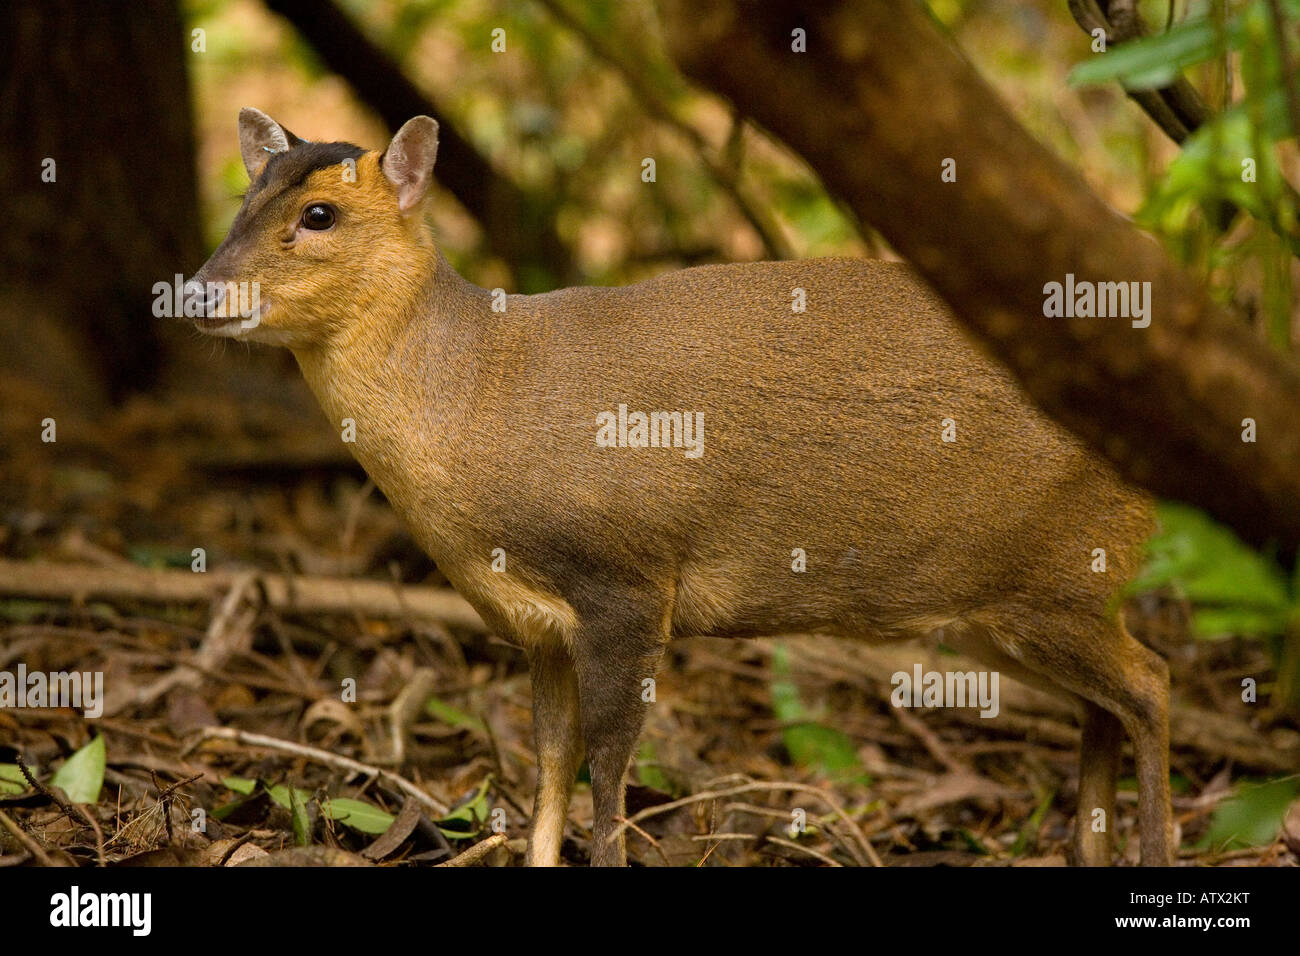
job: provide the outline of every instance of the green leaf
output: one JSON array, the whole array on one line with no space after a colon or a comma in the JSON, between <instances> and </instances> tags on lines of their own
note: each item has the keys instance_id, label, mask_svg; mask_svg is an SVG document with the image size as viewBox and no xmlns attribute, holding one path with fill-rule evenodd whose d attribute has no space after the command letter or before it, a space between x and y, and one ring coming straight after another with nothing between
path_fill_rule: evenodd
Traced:
<instances>
[{"instance_id":1,"label":"green leaf","mask_svg":"<svg viewBox=\"0 0 1300 956\"><path fill-rule=\"evenodd\" d=\"M394 820L394 816L370 804L350 798L327 798L321 802L321 808L326 817L361 832L378 835L386 831ZM275 803L289 810L293 818L295 838L302 845L306 845L299 834L305 834L308 841L310 836L310 821L304 808L311 795L308 791L283 785L277 785L265 789ZM252 795L261 782L247 778L225 777L222 782L229 789L245 795Z\"/></svg>"},{"instance_id":2,"label":"green leaf","mask_svg":"<svg viewBox=\"0 0 1300 956\"><path fill-rule=\"evenodd\" d=\"M289 789L290 810L296 846L306 846L310 844L310 837L311 825L304 801L297 790Z\"/></svg>"},{"instance_id":3,"label":"green leaf","mask_svg":"<svg viewBox=\"0 0 1300 956\"><path fill-rule=\"evenodd\" d=\"M1056 793L1056 789L1036 788L1039 792L1039 801L1035 809L1028 819L1020 829L1010 851L1013 856L1017 857L1022 856L1036 846L1038 834L1041 828L1043 819L1054 800Z\"/></svg>"},{"instance_id":4,"label":"green leaf","mask_svg":"<svg viewBox=\"0 0 1300 956\"><path fill-rule=\"evenodd\" d=\"M655 789L667 794L675 794L673 786L658 764L656 752L652 741L646 740L640 746L636 760L637 775L641 785Z\"/></svg>"},{"instance_id":5,"label":"green leaf","mask_svg":"<svg viewBox=\"0 0 1300 956\"><path fill-rule=\"evenodd\" d=\"M788 726L784 732L785 744L799 765L816 767L829 779L842 783L866 783L870 780L858 759L856 749L851 739L838 730L814 723Z\"/></svg>"},{"instance_id":6,"label":"green leaf","mask_svg":"<svg viewBox=\"0 0 1300 956\"><path fill-rule=\"evenodd\" d=\"M227 777L222 779L222 784L232 791L246 795L252 795L257 787L257 781L253 779L233 777Z\"/></svg>"},{"instance_id":7,"label":"green leaf","mask_svg":"<svg viewBox=\"0 0 1300 956\"><path fill-rule=\"evenodd\" d=\"M436 719L449 725L475 731L481 733L486 733L486 727L480 719L472 715L436 698L430 698L425 705L426 712Z\"/></svg>"},{"instance_id":8,"label":"green leaf","mask_svg":"<svg viewBox=\"0 0 1300 956\"><path fill-rule=\"evenodd\" d=\"M1129 89L1146 89L1169 85L1184 69L1211 59L1218 53L1215 24L1203 12L1200 16L1176 24L1163 33L1125 42L1110 48L1072 70L1069 79L1072 86L1091 85L1119 80ZM1240 51L1248 39L1269 43L1271 51L1276 45L1266 0L1257 0L1243 6L1225 22L1222 42L1227 49ZM1281 5L1287 18L1293 21L1300 15L1300 4L1294 0L1282 0ZM1259 51L1246 51L1242 53L1244 69L1247 56Z\"/></svg>"},{"instance_id":9,"label":"green leaf","mask_svg":"<svg viewBox=\"0 0 1300 956\"><path fill-rule=\"evenodd\" d=\"M1288 809L1300 790L1300 779L1292 776L1256 785L1239 786L1236 795L1218 805L1214 812L1209 831L1202 842L1202 846L1220 850L1267 845L1276 839Z\"/></svg>"},{"instance_id":10,"label":"green leaf","mask_svg":"<svg viewBox=\"0 0 1300 956\"><path fill-rule=\"evenodd\" d=\"M223 821L241 807L248 803L252 798L242 796L234 800L230 801L215 808L212 812L212 818Z\"/></svg>"},{"instance_id":11,"label":"green leaf","mask_svg":"<svg viewBox=\"0 0 1300 956\"><path fill-rule=\"evenodd\" d=\"M372 805L354 799L344 798L331 798L322 802L322 811L326 816L351 828L364 833L376 835L383 834L395 820L394 816Z\"/></svg>"},{"instance_id":12,"label":"green leaf","mask_svg":"<svg viewBox=\"0 0 1300 956\"><path fill-rule=\"evenodd\" d=\"M1193 632L1197 637L1209 640L1222 639L1234 636L1269 636L1281 633L1286 627L1290 614L1284 609L1256 609L1241 607L1222 608L1194 608L1192 618Z\"/></svg>"},{"instance_id":13,"label":"green leaf","mask_svg":"<svg viewBox=\"0 0 1300 956\"><path fill-rule=\"evenodd\" d=\"M461 801L445 816L434 822L445 835L458 839L464 839L479 834L489 814L487 797L493 777L489 774L481 782L474 792Z\"/></svg>"},{"instance_id":14,"label":"green leaf","mask_svg":"<svg viewBox=\"0 0 1300 956\"><path fill-rule=\"evenodd\" d=\"M24 792L28 786L24 777L16 764L0 764L0 794L15 794Z\"/></svg>"},{"instance_id":15,"label":"green leaf","mask_svg":"<svg viewBox=\"0 0 1300 956\"><path fill-rule=\"evenodd\" d=\"M73 754L58 770L51 781L53 785L60 787L73 803L94 803L98 801L106 766L106 751L103 737L99 736Z\"/></svg>"},{"instance_id":16,"label":"green leaf","mask_svg":"<svg viewBox=\"0 0 1300 956\"><path fill-rule=\"evenodd\" d=\"M855 228L840 208L821 187L802 178L792 180L774 177L772 185L780 203L781 215L786 218L811 254L829 253L844 249L845 244L853 241Z\"/></svg>"},{"instance_id":17,"label":"green leaf","mask_svg":"<svg viewBox=\"0 0 1300 956\"><path fill-rule=\"evenodd\" d=\"M292 813L294 799L304 803L310 798L310 794L307 790L296 789L292 790L286 785L281 784L267 787L263 781L234 777L223 778L223 784L233 791L249 796L254 794L259 787L265 790L273 802Z\"/></svg>"},{"instance_id":18,"label":"green leaf","mask_svg":"<svg viewBox=\"0 0 1300 956\"><path fill-rule=\"evenodd\" d=\"M782 732L784 745L797 766L816 769L829 779L844 783L867 783L870 779L857 757L857 750L851 739L838 730L821 725L810 719L800 699L796 685L789 679L772 680L770 688L774 713L781 722L787 725ZM784 676L790 674L788 652L784 646L778 645L774 648L773 673Z\"/></svg>"},{"instance_id":19,"label":"green leaf","mask_svg":"<svg viewBox=\"0 0 1300 956\"><path fill-rule=\"evenodd\" d=\"M1225 199L1248 211L1255 218L1270 224L1275 230L1286 233L1288 229L1281 206L1286 200L1285 182L1274 154L1273 143L1291 136L1284 92L1275 88L1214 117L1185 141L1183 148L1137 214L1138 223L1173 237L1187 230L1190 212L1198 208L1205 209L1207 222L1215 220L1211 206ZM1244 160L1254 162L1256 182L1242 181Z\"/></svg>"},{"instance_id":20,"label":"green leaf","mask_svg":"<svg viewBox=\"0 0 1300 956\"><path fill-rule=\"evenodd\" d=\"M1207 18L1201 18L1177 24L1165 33L1127 42L1112 47L1074 68L1070 73L1069 82L1072 86L1094 85L1119 80L1129 89L1144 89L1166 86L1186 68L1209 59L1215 54L1216 39L1214 26ZM1234 48L1240 43L1240 29L1230 24L1226 42Z\"/></svg>"},{"instance_id":21,"label":"green leaf","mask_svg":"<svg viewBox=\"0 0 1300 956\"><path fill-rule=\"evenodd\" d=\"M972 851L980 855L986 856L991 855L991 851L977 835L972 831L964 827L959 827L957 831L963 840Z\"/></svg>"},{"instance_id":22,"label":"green leaf","mask_svg":"<svg viewBox=\"0 0 1300 956\"><path fill-rule=\"evenodd\" d=\"M1285 574L1275 562L1243 544L1234 533L1195 508L1178 503L1162 502L1157 507L1161 529L1148 543L1147 564L1130 589L1141 592L1171 584L1193 605L1193 628L1200 637L1230 634L1268 636L1282 632L1296 611Z\"/></svg>"},{"instance_id":23,"label":"green leaf","mask_svg":"<svg viewBox=\"0 0 1300 956\"><path fill-rule=\"evenodd\" d=\"M304 802L311 797L306 790L296 789L291 793L291 788L286 785L279 784L266 789L274 803L292 812L293 794L296 794L297 799Z\"/></svg>"}]
</instances>

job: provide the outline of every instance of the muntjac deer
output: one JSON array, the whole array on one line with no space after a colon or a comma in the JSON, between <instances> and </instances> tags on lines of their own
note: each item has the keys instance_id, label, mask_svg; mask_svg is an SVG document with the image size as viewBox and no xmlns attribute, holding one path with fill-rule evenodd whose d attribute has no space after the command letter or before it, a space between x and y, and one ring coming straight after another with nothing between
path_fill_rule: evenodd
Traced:
<instances>
[{"instance_id":1,"label":"muntjac deer","mask_svg":"<svg viewBox=\"0 0 1300 956\"><path fill-rule=\"evenodd\" d=\"M240 149L252 183L227 237L190 283L187 303L204 333L288 346L330 420L355 422L354 453L429 555L490 626L526 650L532 679L538 782L528 855L532 865L557 865L572 787L585 751L594 798L593 865L623 865L624 778L647 710L642 691L671 639L689 635L746 636L820 632L879 642L942 632L945 641L1003 672L1065 695L1079 708L1083 740L1074 857L1086 865L1111 860L1117 770L1124 731L1133 741L1140 792L1141 861L1172 863L1166 663L1126 633L1111 599L1133 571L1153 522L1149 502L1076 440L1033 408L1010 377L969 343L941 302L904 266L878 261L828 259L698 267L620 288L571 288L540 295L495 295L462 279L441 256L424 215L437 145L437 123L423 115L406 123L383 152L301 140L258 110L244 109L239 120ZM238 309L224 289L256 283L255 307Z\"/></svg>"}]
</instances>

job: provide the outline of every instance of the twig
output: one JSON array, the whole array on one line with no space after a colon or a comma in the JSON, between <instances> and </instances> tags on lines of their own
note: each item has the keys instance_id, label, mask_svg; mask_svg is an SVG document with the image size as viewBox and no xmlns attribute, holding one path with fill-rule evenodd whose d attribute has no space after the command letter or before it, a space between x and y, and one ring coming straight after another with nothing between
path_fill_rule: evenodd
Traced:
<instances>
[{"instance_id":1,"label":"twig","mask_svg":"<svg viewBox=\"0 0 1300 956\"><path fill-rule=\"evenodd\" d=\"M198 730L196 739L181 752L182 759L205 741L211 739L227 740L247 746L262 747L292 754L310 760L388 783L415 799L441 817L449 814L449 808L444 804L401 776L378 767L361 763L353 759L313 747L273 737L232 728L216 727L206 727Z\"/></svg>"},{"instance_id":2,"label":"twig","mask_svg":"<svg viewBox=\"0 0 1300 956\"><path fill-rule=\"evenodd\" d=\"M174 837L171 819L171 807L175 793L182 787L205 776L203 772L197 773L185 779L164 787L160 785L156 771L149 769L155 788L159 790L159 799L162 805L169 844L173 842Z\"/></svg>"},{"instance_id":3,"label":"twig","mask_svg":"<svg viewBox=\"0 0 1300 956\"><path fill-rule=\"evenodd\" d=\"M174 844L174 836L170 811L170 794L162 792L163 788L160 784L156 772L151 769L150 774L156 790L160 790L160 798L159 803L161 807L164 818L164 822L168 845Z\"/></svg>"},{"instance_id":4,"label":"twig","mask_svg":"<svg viewBox=\"0 0 1300 956\"><path fill-rule=\"evenodd\" d=\"M643 829L625 818L619 817L618 820L626 823L627 827L645 839L658 854L666 866L671 866L671 862L657 840L651 835Z\"/></svg>"},{"instance_id":5,"label":"twig","mask_svg":"<svg viewBox=\"0 0 1300 956\"><path fill-rule=\"evenodd\" d=\"M643 820L688 805L750 792L765 791L791 791L805 793L815 796L827 804L849 829L858 845L848 841L846 846L859 865L883 866L882 862L861 829L837 803L824 792L813 786L791 782L751 782L736 787L699 793L663 804L648 808L619 823L615 828L611 838L630 826Z\"/></svg>"},{"instance_id":6,"label":"twig","mask_svg":"<svg viewBox=\"0 0 1300 956\"><path fill-rule=\"evenodd\" d=\"M745 840L756 840L765 838L762 834L758 834L738 832L724 832L718 833L714 833L691 835L690 840L703 842L708 841Z\"/></svg>"},{"instance_id":7,"label":"twig","mask_svg":"<svg viewBox=\"0 0 1300 956\"><path fill-rule=\"evenodd\" d=\"M498 847L504 845L507 841L507 836L503 834L495 834L472 846L457 856L435 866L442 867L462 867L475 865L487 856Z\"/></svg>"},{"instance_id":8,"label":"twig","mask_svg":"<svg viewBox=\"0 0 1300 956\"><path fill-rule=\"evenodd\" d=\"M1180 144L1210 117L1210 111L1196 90L1185 77L1178 77L1170 86L1157 90L1131 90L1125 87L1125 91L1171 139ZM1101 5L1095 0L1069 0L1070 11L1081 28L1090 34L1098 28L1103 29L1108 45L1119 45L1148 35L1145 25L1135 7L1126 0L1112 0Z\"/></svg>"},{"instance_id":9,"label":"twig","mask_svg":"<svg viewBox=\"0 0 1300 956\"><path fill-rule=\"evenodd\" d=\"M55 863L46 853L37 841L28 834L2 810L0 810L0 824L10 831L25 849L29 852L44 866L62 866L64 862Z\"/></svg>"},{"instance_id":10,"label":"twig","mask_svg":"<svg viewBox=\"0 0 1300 956\"><path fill-rule=\"evenodd\" d=\"M301 662L293 647L292 641L278 613L270 607L266 597L264 588L259 587L261 603L266 609L265 619L288 661L289 675L302 689L298 694L310 700L316 692L313 686L313 679Z\"/></svg>"},{"instance_id":11,"label":"twig","mask_svg":"<svg viewBox=\"0 0 1300 956\"><path fill-rule=\"evenodd\" d=\"M927 751L941 764L950 771L960 773L972 773L970 766L955 758L935 733L929 729L919 717L900 707L891 707L891 711L900 724L921 742Z\"/></svg>"},{"instance_id":12,"label":"twig","mask_svg":"<svg viewBox=\"0 0 1300 956\"><path fill-rule=\"evenodd\" d=\"M437 680L437 673L431 668L418 668L387 709L391 735L391 760L393 765L399 766L405 762L406 740L412 725L422 712L425 704L431 695Z\"/></svg>"},{"instance_id":13,"label":"twig","mask_svg":"<svg viewBox=\"0 0 1300 956\"><path fill-rule=\"evenodd\" d=\"M15 760L20 771L30 785L58 805L63 812L71 819L79 819L90 828L96 837L97 863L102 867L106 865L103 833L97 821L81 806L70 801L60 788L47 786L38 781L20 754L15 756Z\"/></svg>"},{"instance_id":14,"label":"twig","mask_svg":"<svg viewBox=\"0 0 1300 956\"><path fill-rule=\"evenodd\" d=\"M1179 76L1170 85L1159 89L1124 89L1126 93L1172 140L1180 145L1212 118L1213 112L1187 77ZM1108 44L1118 45L1149 35L1146 25L1132 0L1069 0L1068 6L1076 22L1088 34L1099 28L1104 32ZM1282 31L1281 11L1275 0L1270 0L1274 13L1274 23L1278 34L1287 94L1293 124L1300 124L1300 102L1296 100L1287 49ZM1300 256L1300 238L1294 229L1287 230L1271 216L1262 220L1288 243L1293 253ZM1226 200L1220 200L1216 214L1222 228L1227 228L1238 211L1238 206ZM1287 184L1283 184L1293 203L1300 203L1300 196ZM1231 70L1225 67L1225 77L1231 82ZM1295 125L1295 131L1300 135L1300 125Z\"/></svg>"},{"instance_id":15,"label":"twig","mask_svg":"<svg viewBox=\"0 0 1300 956\"><path fill-rule=\"evenodd\" d=\"M225 867L236 851L254 837L254 832L250 829L234 841L234 842L223 854L218 863L218 866Z\"/></svg>"},{"instance_id":16,"label":"twig","mask_svg":"<svg viewBox=\"0 0 1300 956\"><path fill-rule=\"evenodd\" d=\"M842 868L843 864L824 854L809 847L803 846L793 841L773 836L766 836L766 841L809 855L832 867Z\"/></svg>"}]
</instances>

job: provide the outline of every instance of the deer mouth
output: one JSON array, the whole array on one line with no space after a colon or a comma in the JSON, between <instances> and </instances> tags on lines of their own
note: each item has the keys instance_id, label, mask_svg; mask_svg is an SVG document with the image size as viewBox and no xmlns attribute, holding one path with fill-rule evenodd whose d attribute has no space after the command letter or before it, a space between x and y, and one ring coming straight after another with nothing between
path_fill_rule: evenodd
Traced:
<instances>
[{"instance_id":1,"label":"deer mouth","mask_svg":"<svg viewBox=\"0 0 1300 956\"><path fill-rule=\"evenodd\" d=\"M258 305L246 313L233 315L199 315L191 317L195 327L206 333L235 337L256 328L270 311L271 303L263 298Z\"/></svg>"}]
</instances>

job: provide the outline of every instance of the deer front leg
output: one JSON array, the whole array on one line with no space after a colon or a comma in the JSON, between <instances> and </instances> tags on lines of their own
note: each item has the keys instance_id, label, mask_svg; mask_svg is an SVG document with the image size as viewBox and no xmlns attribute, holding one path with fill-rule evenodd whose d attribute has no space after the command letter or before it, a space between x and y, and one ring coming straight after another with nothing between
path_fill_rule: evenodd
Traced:
<instances>
[{"instance_id":1,"label":"deer front leg","mask_svg":"<svg viewBox=\"0 0 1300 956\"><path fill-rule=\"evenodd\" d=\"M1082 701L1083 712L1080 757L1080 771L1074 852L1076 865L1098 867L1111 865L1114 841L1113 832L1117 821L1115 809L1117 779L1124 730L1119 719L1101 707L1089 701Z\"/></svg>"},{"instance_id":2,"label":"deer front leg","mask_svg":"<svg viewBox=\"0 0 1300 956\"><path fill-rule=\"evenodd\" d=\"M563 647L544 647L530 651L529 660L533 699L533 717L538 769L537 787L527 857L529 866L558 866L571 795L583 748L579 716L579 701L577 677L572 660Z\"/></svg>"}]
</instances>

